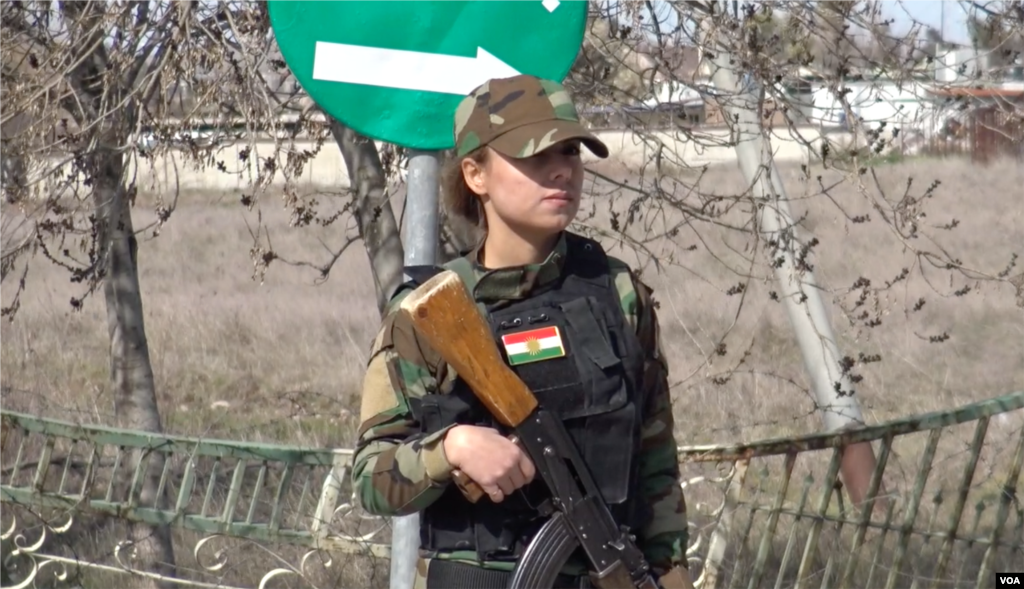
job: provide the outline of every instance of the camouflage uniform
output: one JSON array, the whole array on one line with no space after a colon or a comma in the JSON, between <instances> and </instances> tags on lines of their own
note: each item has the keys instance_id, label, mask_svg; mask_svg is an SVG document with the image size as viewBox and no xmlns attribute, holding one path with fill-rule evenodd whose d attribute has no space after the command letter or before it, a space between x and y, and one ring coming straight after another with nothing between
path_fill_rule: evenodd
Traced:
<instances>
[{"instance_id":1,"label":"camouflage uniform","mask_svg":"<svg viewBox=\"0 0 1024 589\"><path fill-rule=\"evenodd\" d=\"M361 418L353 475L354 486L363 508L372 513L387 516L413 514L436 502L450 484L452 467L445 457L442 440L450 426L432 434L424 434L413 415L410 404L430 393L449 394L457 380L453 370L415 333L411 325L396 310L407 289L393 297L372 347L362 394ZM634 330L644 351L641 389L646 403L639 451L641 491L654 513L637 535L638 544L659 574L678 564L685 566L687 527L685 503L680 486L667 367L660 349L658 321L650 289L642 283L624 262L608 256L608 270L628 326ZM605 158L608 149L580 125L568 95L558 84L524 76L487 83L464 100L456 115L457 154L463 155L482 145L524 158L567 138L578 138L596 154ZM461 274L480 304L524 299L560 278L568 251L564 234L543 264L488 270L478 265L478 249L463 257ZM510 571L512 563L479 563L476 551L433 553L421 549L415 585L422 588L432 559L447 559ZM582 563L567 564L566 574L582 574ZM504 122L514 122L516 129L502 129Z\"/></svg>"}]
</instances>

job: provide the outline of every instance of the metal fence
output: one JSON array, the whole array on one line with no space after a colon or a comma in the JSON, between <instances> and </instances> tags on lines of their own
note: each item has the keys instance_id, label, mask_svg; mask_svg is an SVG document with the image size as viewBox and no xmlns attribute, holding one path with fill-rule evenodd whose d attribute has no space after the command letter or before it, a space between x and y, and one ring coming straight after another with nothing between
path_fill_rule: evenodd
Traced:
<instances>
[{"instance_id":1,"label":"metal fence","mask_svg":"<svg viewBox=\"0 0 1024 589\"><path fill-rule=\"evenodd\" d=\"M691 548L703 587L991 587L993 571L1018 570L1024 562L1024 511L1017 497L1024 451L1024 427L1018 414L1012 423L1007 416L1024 406L1024 393L1017 393L951 411L907 418L838 435L816 435L767 441L729 448L685 449L681 457L684 463L712 463L726 469L724 475L706 474L693 480L716 485L705 497L689 489L687 499L718 506L707 514L694 515L701 539ZM837 475L843 446L857 441L872 441L878 461L864 506L848 504Z\"/></svg>"},{"instance_id":2,"label":"metal fence","mask_svg":"<svg viewBox=\"0 0 1024 589\"><path fill-rule=\"evenodd\" d=\"M1023 104L1004 104L978 107L954 115L944 110L936 114L928 132L920 136L921 153L932 156L947 157L969 156L975 162L984 164L995 158L1004 157L1024 161L1024 115Z\"/></svg>"},{"instance_id":3,"label":"metal fence","mask_svg":"<svg viewBox=\"0 0 1024 589\"><path fill-rule=\"evenodd\" d=\"M994 572L1024 568L1024 509L1018 497L1024 451L1024 391L951 410L908 418L837 434L818 434L730 446L683 446L678 450L691 522L690 567L699 588L728 587L990 587ZM390 536L388 520L363 514L354 500L349 479L352 451L307 448L178 437L75 424L2 411L0 498L3 502L2 563L3 587L115 586L122 574L156 575L137 569L120 525L132 521L173 527L178 561L174 583L199 587L293 587L386 586ZM863 506L849 505L837 475L843 446L862 441L872 442L879 461ZM160 498L154 504L142 504L138 493L145 476L159 477ZM147 458L158 451L167 457L160 472L151 472Z\"/></svg>"}]
</instances>

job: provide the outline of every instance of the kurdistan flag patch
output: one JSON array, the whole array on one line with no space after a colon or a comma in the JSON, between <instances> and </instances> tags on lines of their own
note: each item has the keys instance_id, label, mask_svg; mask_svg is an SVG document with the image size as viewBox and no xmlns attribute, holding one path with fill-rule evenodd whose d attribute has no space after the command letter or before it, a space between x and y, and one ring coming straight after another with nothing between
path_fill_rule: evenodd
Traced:
<instances>
[{"instance_id":1,"label":"kurdistan flag patch","mask_svg":"<svg viewBox=\"0 0 1024 589\"><path fill-rule=\"evenodd\" d=\"M548 327L501 336L511 366L532 362L551 359L566 356L559 329L555 327Z\"/></svg>"}]
</instances>

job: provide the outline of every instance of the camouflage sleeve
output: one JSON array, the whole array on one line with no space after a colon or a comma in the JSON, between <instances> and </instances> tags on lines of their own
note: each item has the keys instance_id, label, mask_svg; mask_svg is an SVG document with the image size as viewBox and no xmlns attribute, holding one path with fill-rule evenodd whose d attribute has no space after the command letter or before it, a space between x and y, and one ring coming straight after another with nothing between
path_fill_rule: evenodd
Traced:
<instances>
[{"instance_id":1,"label":"camouflage sleeve","mask_svg":"<svg viewBox=\"0 0 1024 589\"><path fill-rule=\"evenodd\" d=\"M635 311L637 334L646 354L643 379L644 398L646 403L640 455L640 472L642 492L653 509L653 518L638 536L644 553L656 571L663 573L678 563L686 567L685 553L688 541L686 505L681 486L671 398L668 383L668 368L662 352L658 319L651 290L634 275L633 280L636 294Z\"/></svg>"},{"instance_id":2,"label":"camouflage sleeve","mask_svg":"<svg viewBox=\"0 0 1024 589\"><path fill-rule=\"evenodd\" d=\"M361 413L352 474L355 491L363 508L370 513L383 516L406 515L423 509L439 497L450 480L452 468L444 455L443 440L447 428L431 435L424 435L410 408L410 399L416 399L436 389L437 384L435 379L441 360L426 344L417 338L411 325L395 312L385 318L372 348L362 388Z\"/></svg>"}]
</instances>

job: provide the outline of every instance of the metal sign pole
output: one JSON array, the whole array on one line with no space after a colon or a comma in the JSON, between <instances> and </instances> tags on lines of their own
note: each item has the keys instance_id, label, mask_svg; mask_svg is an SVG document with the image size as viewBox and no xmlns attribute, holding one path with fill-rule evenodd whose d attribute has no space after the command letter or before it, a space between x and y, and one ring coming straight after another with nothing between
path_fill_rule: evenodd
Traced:
<instances>
[{"instance_id":1,"label":"metal sign pole","mask_svg":"<svg viewBox=\"0 0 1024 589\"><path fill-rule=\"evenodd\" d=\"M439 216L438 207L440 159L437 152L421 151L411 151L408 164L407 189L404 213L405 222L403 230L404 262L405 266L434 265L438 248ZM416 514L392 518L392 532L390 574L390 589L412 589L419 544L420 515Z\"/></svg>"},{"instance_id":2,"label":"metal sign pole","mask_svg":"<svg viewBox=\"0 0 1024 589\"><path fill-rule=\"evenodd\" d=\"M438 152L410 150L407 178L407 192L404 216L406 220L403 230L404 254L404 262L406 266L435 264L439 236L439 212L438 201L440 158Z\"/></svg>"},{"instance_id":3,"label":"metal sign pole","mask_svg":"<svg viewBox=\"0 0 1024 589\"><path fill-rule=\"evenodd\" d=\"M392 532L389 589L412 589L414 579L416 562L418 555L420 520L419 512L409 515L392 518Z\"/></svg>"}]
</instances>

